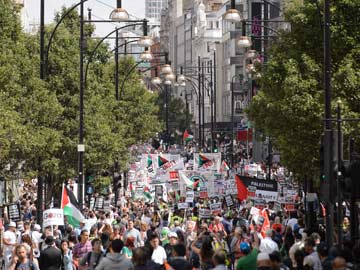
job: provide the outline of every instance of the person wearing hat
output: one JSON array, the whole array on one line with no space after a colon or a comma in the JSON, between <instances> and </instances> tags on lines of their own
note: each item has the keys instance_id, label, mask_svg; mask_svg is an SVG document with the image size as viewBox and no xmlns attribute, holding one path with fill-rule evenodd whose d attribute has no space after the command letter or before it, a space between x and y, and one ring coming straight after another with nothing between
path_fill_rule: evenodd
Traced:
<instances>
[{"instance_id":1,"label":"person wearing hat","mask_svg":"<svg viewBox=\"0 0 360 270\"><path fill-rule=\"evenodd\" d=\"M31 235L32 240L35 244L37 247L38 249L39 247L39 243L42 241L41 236L42 238L41 227L39 224L35 224L33 228L33 232L32 230Z\"/></svg>"},{"instance_id":2,"label":"person wearing hat","mask_svg":"<svg viewBox=\"0 0 360 270\"><path fill-rule=\"evenodd\" d=\"M236 266L236 270L256 270L257 268L257 257L259 253L259 239L256 232L253 233L254 237L254 242L252 243L253 249L251 250L249 243L245 242L241 242L240 245L240 251L244 256L241 257L237 262Z\"/></svg>"},{"instance_id":3,"label":"person wearing hat","mask_svg":"<svg viewBox=\"0 0 360 270\"><path fill-rule=\"evenodd\" d=\"M14 248L16 245L16 239L17 241L16 234L16 223L12 221L8 224L8 230L6 231L5 232L3 236L4 250L4 255L5 269L8 269L11 263L10 258L12 255Z\"/></svg>"},{"instance_id":4,"label":"person wearing hat","mask_svg":"<svg viewBox=\"0 0 360 270\"><path fill-rule=\"evenodd\" d=\"M61 268L62 264L62 255L60 249L56 248L55 245L55 241L54 237L50 235L46 237L45 242L47 248L41 251L39 260L39 264L40 270L58 270Z\"/></svg>"},{"instance_id":5,"label":"person wearing hat","mask_svg":"<svg viewBox=\"0 0 360 270\"><path fill-rule=\"evenodd\" d=\"M178 236L176 232L169 232L168 235L169 242L167 244L163 245L164 248L167 256L168 258L171 257L172 251L172 247L178 243Z\"/></svg>"}]
</instances>

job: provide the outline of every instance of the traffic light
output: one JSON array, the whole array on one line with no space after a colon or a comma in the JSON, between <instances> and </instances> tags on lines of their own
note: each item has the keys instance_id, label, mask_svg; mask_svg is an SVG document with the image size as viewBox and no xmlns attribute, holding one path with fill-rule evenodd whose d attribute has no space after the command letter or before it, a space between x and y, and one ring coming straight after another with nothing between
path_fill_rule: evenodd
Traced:
<instances>
[{"instance_id":1,"label":"traffic light","mask_svg":"<svg viewBox=\"0 0 360 270\"><path fill-rule=\"evenodd\" d=\"M344 197L348 197L350 196L352 191L351 189L351 185L352 181L350 177L351 173L351 165L349 161L344 161L342 166L340 169L341 175L340 182L340 186L341 192Z\"/></svg>"},{"instance_id":2,"label":"traffic light","mask_svg":"<svg viewBox=\"0 0 360 270\"><path fill-rule=\"evenodd\" d=\"M360 160L355 160L350 163L349 161L345 161L342 167L341 168L341 172L342 176L340 184L341 190L344 196L348 198L350 198L352 194L356 194L355 195L356 198L360 198L360 183L359 185L360 179Z\"/></svg>"},{"instance_id":3,"label":"traffic light","mask_svg":"<svg viewBox=\"0 0 360 270\"><path fill-rule=\"evenodd\" d=\"M218 153L218 149L217 140L213 140L213 151L214 153Z\"/></svg>"}]
</instances>

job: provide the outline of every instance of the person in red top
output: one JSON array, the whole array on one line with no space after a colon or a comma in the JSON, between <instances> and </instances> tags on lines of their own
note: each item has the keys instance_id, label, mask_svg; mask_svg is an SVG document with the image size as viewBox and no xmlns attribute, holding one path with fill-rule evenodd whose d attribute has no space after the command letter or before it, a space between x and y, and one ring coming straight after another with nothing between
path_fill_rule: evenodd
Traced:
<instances>
[{"instance_id":1,"label":"person in red top","mask_svg":"<svg viewBox=\"0 0 360 270\"><path fill-rule=\"evenodd\" d=\"M216 234L217 233L220 231L224 233L224 237L228 236L227 235L227 234L223 225L220 221L221 221L221 218L218 216L217 215L214 219L214 222L210 224L209 229L212 232Z\"/></svg>"}]
</instances>

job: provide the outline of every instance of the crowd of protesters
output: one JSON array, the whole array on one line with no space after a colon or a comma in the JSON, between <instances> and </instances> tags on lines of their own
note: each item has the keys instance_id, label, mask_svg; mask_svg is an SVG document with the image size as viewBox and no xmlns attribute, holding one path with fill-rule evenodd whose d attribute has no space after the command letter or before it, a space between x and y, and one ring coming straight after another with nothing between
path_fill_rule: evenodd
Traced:
<instances>
[{"instance_id":1,"label":"crowd of protesters","mask_svg":"<svg viewBox=\"0 0 360 270\"><path fill-rule=\"evenodd\" d=\"M320 229L315 232L308 231L304 224L304 213L301 207L292 212L276 212L270 208L266 210L270 220L270 227L263 231L261 221L253 221L248 207L237 209L205 219L200 219L196 207L186 211L160 203L146 203L142 200L133 200L129 197L123 197L119 206L107 211L85 209L84 214L86 221L91 220L93 225L89 228L85 220L75 227L68 224L43 228L35 222L36 209L33 207L31 194L24 194L21 201L22 209L22 220L17 222L6 220L2 234L2 269L11 270L124 270L128 269L143 270L167 269L184 270L197 269L206 270L210 269L221 270L231 269L240 270L335 270L360 269L360 245L345 240L342 248L334 246L329 249L324 241L325 237L324 231ZM343 227L345 238L349 228L349 220L345 217Z\"/></svg>"}]
</instances>

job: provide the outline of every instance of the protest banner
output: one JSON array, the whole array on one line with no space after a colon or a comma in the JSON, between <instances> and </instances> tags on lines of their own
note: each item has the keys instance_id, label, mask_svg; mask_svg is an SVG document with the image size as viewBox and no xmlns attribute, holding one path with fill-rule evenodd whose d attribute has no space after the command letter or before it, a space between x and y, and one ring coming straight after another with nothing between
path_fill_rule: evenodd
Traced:
<instances>
[{"instance_id":1,"label":"protest banner","mask_svg":"<svg viewBox=\"0 0 360 270\"><path fill-rule=\"evenodd\" d=\"M267 202L272 201L276 201L278 197L278 184L276 181L272 180L265 180L256 178L252 178L243 176L236 175L235 178L237 183L241 182L241 186L247 187L246 188L246 190L249 186L253 186L257 188L255 194L257 199L262 199L266 201Z\"/></svg>"},{"instance_id":2,"label":"protest banner","mask_svg":"<svg viewBox=\"0 0 360 270\"><path fill-rule=\"evenodd\" d=\"M61 226L64 225L64 218L63 209L59 209L51 208L53 209L48 209L43 212L43 228L45 228L49 226L57 225Z\"/></svg>"},{"instance_id":3,"label":"protest banner","mask_svg":"<svg viewBox=\"0 0 360 270\"><path fill-rule=\"evenodd\" d=\"M221 153L194 153L194 170L205 171L215 171L220 172L221 164Z\"/></svg>"}]
</instances>

